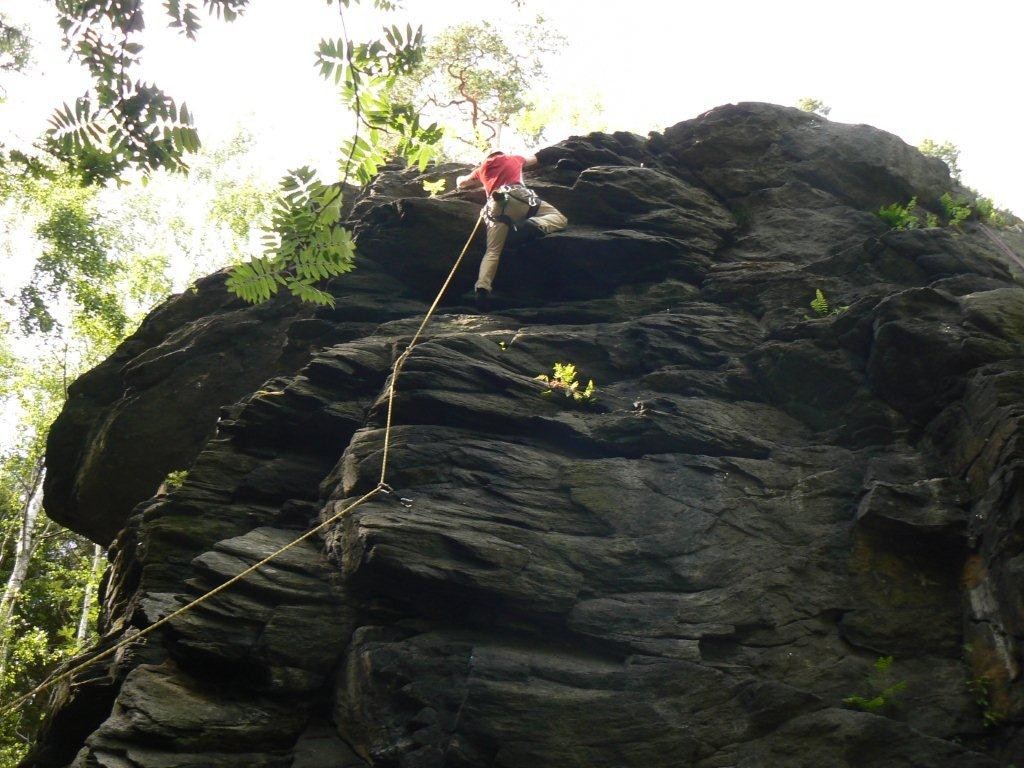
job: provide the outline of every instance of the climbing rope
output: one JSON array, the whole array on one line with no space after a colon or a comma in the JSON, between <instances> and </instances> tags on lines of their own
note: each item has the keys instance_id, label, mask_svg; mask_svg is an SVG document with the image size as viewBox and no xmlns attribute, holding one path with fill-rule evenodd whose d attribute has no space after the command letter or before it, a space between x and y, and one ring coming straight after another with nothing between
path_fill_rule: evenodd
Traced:
<instances>
[{"instance_id":1,"label":"climbing rope","mask_svg":"<svg viewBox=\"0 0 1024 768\"><path fill-rule=\"evenodd\" d=\"M0 717L5 716L36 696L68 680L90 666L110 657L118 651L142 639L166 624L187 613L234 585L289 550L331 526L354 509L379 494L394 494L393 489L386 483L388 458L393 424L394 403L397 382L404 365L447 291L479 228L483 217L479 217L474 227L442 286L408 345L396 360L391 373L388 391L387 412L384 433L380 479L375 487L316 526L215 588L210 590L166 616L57 676L45 681L32 690L0 708Z\"/></svg>"},{"instance_id":2,"label":"climbing rope","mask_svg":"<svg viewBox=\"0 0 1024 768\"><path fill-rule=\"evenodd\" d=\"M1020 267L1024 270L1024 261L994 232L985 224L981 222L980 227L983 232L1005 255L1016 263Z\"/></svg>"}]
</instances>

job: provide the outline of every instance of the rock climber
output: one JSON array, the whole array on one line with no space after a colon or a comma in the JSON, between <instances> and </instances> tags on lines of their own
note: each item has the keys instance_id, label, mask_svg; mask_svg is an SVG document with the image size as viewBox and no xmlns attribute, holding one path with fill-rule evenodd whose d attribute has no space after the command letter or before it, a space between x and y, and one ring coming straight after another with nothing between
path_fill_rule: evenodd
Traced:
<instances>
[{"instance_id":1,"label":"rock climber","mask_svg":"<svg viewBox=\"0 0 1024 768\"><path fill-rule=\"evenodd\" d=\"M542 200L523 183L522 168L538 165L537 156L508 155L500 151L490 153L475 170L456 179L458 189L469 188L479 183L483 185L487 196L487 201L481 215L485 217L487 225L486 247L475 286L476 306L483 311L489 310L492 285L502 251L506 244L517 247L530 241L566 228L567 218L553 206Z\"/></svg>"}]
</instances>

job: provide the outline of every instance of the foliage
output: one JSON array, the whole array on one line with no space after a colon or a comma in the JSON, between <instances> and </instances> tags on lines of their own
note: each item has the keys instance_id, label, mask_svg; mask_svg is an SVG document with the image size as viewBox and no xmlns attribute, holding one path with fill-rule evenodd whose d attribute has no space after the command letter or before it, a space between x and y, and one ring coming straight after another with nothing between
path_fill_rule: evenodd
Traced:
<instances>
[{"instance_id":1,"label":"foliage","mask_svg":"<svg viewBox=\"0 0 1024 768\"><path fill-rule=\"evenodd\" d=\"M125 236L119 229L104 221L98 207L98 189L79 186L73 176L46 165L46 173L38 176L19 174L16 165L0 166L0 195L10 206L9 213L34 241L39 250L32 254L19 253L19 259L34 258L31 279L14 294L4 297L8 304L17 305L21 329L25 333L59 334L65 324L77 327L96 341L105 339L104 348L109 350L132 328L134 309L125 299L131 299L145 309L155 298L165 296L169 288L165 275L166 263L134 260Z\"/></svg>"},{"instance_id":2,"label":"foliage","mask_svg":"<svg viewBox=\"0 0 1024 768\"><path fill-rule=\"evenodd\" d=\"M975 702L982 712L982 722L985 727L992 728L1001 725L1006 719L1006 714L993 705L992 698L993 680L985 675L967 681L967 688L974 697Z\"/></svg>"},{"instance_id":3,"label":"foliage","mask_svg":"<svg viewBox=\"0 0 1024 768\"><path fill-rule=\"evenodd\" d=\"M188 470L178 470L169 472L164 479L163 484L167 490L175 490L181 487L188 477Z\"/></svg>"},{"instance_id":4,"label":"foliage","mask_svg":"<svg viewBox=\"0 0 1024 768\"><path fill-rule=\"evenodd\" d=\"M425 192L427 192L430 197L435 197L446 189L446 181L443 177L435 181L425 180L422 185Z\"/></svg>"},{"instance_id":5,"label":"foliage","mask_svg":"<svg viewBox=\"0 0 1024 768\"><path fill-rule=\"evenodd\" d=\"M989 223L995 226L1006 226L1007 220L1003 213L997 210L992 199L979 196L975 202L975 210L979 219L984 222Z\"/></svg>"},{"instance_id":6,"label":"foliage","mask_svg":"<svg viewBox=\"0 0 1024 768\"><path fill-rule=\"evenodd\" d=\"M266 254L234 267L227 281L227 288L243 299L254 303L267 300L283 286L301 300L323 305L334 305L333 296L314 286L318 281L350 271L353 265L354 246L348 231L341 226L341 185L326 186L317 180L313 171L303 167L286 176L281 185L281 191L272 211L274 230L265 235Z\"/></svg>"},{"instance_id":7,"label":"foliage","mask_svg":"<svg viewBox=\"0 0 1024 768\"><path fill-rule=\"evenodd\" d=\"M90 88L71 105L65 104L51 116L48 147L51 153L72 168L87 184L121 178L130 168L146 173L162 168L172 171L186 171L185 155L199 149L199 139L186 104L178 104L159 87L133 77L144 49L139 40L145 25L142 0L120 0L116 2L97 2L93 0L55 0L65 48L86 67L92 80ZM194 37L199 25L194 3L172 0L164 5L172 25L181 27L189 37ZM204 0L208 12L229 21L245 8L248 0Z\"/></svg>"},{"instance_id":8,"label":"foliage","mask_svg":"<svg viewBox=\"0 0 1024 768\"><path fill-rule=\"evenodd\" d=\"M527 96L527 106L513 117L509 126L521 139L531 145L535 145L545 138L552 126L557 126L558 130L573 134L584 134L594 131L605 131L609 128L604 118L604 107L601 95L595 91L577 89L570 92L552 93L541 82L539 88L535 87Z\"/></svg>"},{"instance_id":9,"label":"foliage","mask_svg":"<svg viewBox=\"0 0 1024 768\"><path fill-rule=\"evenodd\" d=\"M112 243L112 254L128 267L123 276L129 300L139 306L170 291L168 276L173 265L177 281L191 280L263 253L259 237L261 229L268 225L276 187L256 161L254 141L243 129L226 142L204 146L192 159L190 176L160 172L154 173L148 184L129 188L108 187L98 192L95 202L102 221L116 236Z\"/></svg>"},{"instance_id":10,"label":"foliage","mask_svg":"<svg viewBox=\"0 0 1024 768\"><path fill-rule=\"evenodd\" d=\"M965 221L974 216L981 221L990 223L996 226L1004 226L1007 220L1001 212L996 210L992 200L981 196L971 190L976 197L973 207L970 200L955 197L949 192L942 194L940 201L948 225L960 229ZM881 218L894 230L917 229L922 223L917 213L917 199L915 195L906 206L894 203L880 208L877 215ZM924 211L924 227L938 227L942 223L937 215L928 211Z\"/></svg>"},{"instance_id":11,"label":"foliage","mask_svg":"<svg viewBox=\"0 0 1024 768\"><path fill-rule=\"evenodd\" d=\"M25 29L7 23L0 14L0 71L20 71L27 66L31 58L31 41Z\"/></svg>"},{"instance_id":12,"label":"foliage","mask_svg":"<svg viewBox=\"0 0 1024 768\"><path fill-rule=\"evenodd\" d=\"M6 584L4 605L0 606L0 691L6 701L29 690L56 666L81 649L81 642L91 641L88 632L80 641L77 630L84 609L88 626L95 626L96 604L85 605L87 590L94 590L99 574L92 568L92 544L47 520L43 514L29 531L23 526L29 506L39 500L47 428L62 404L68 375L66 355L46 355L36 364L17 359L6 371L8 378L0 397L17 415L15 428L0 452L0 574ZM27 741L41 718L45 697L0 720L0 766L15 766L27 747ZM20 578L16 572L20 561L17 543L23 536L26 543L27 567Z\"/></svg>"},{"instance_id":13,"label":"foliage","mask_svg":"<svg viewBox=\"0 0 1024 768\"><path fill-rule=\"evenodd\" d=\"M906 688L906 681L894 681L892 669L894 660L892 656L878 658L873 665L873 670L869 677L868 683L871 688L871 693L867 696L854 695L843 699L843 703L851 707L873 713L877 713L890 707L896 703L896 696Z\"/></svg>"},{"instance_id":14,"label":"foliage","mask_svg":"<svg viewBox=\"0 0 1024 768\"><path fill-rule=\"evenodd\" d=\"M918 146L919 151L924 155L937 158L943 161L949 169L951 177L956 180L960 180L961 170L958 163L960 152L959 148L950 141L945 141L941 145L930 139L926 138Z\"/></svg>"},{"instance_id":15,"label":"foliage","mask_svg":"<svg viewBox=\"0 0 1024 768\"><path fill-rule=\"evenodd\" d=\"M914 212L917 206L917 199L915 195L905 207L896 202L880 208L877 215L893 229L898 230L917 229L921 224Z\"/></svg>"},{"instance_id":16,"label":"foliage","mask_svg":"<svg viewBox=\"0 0 1024 768\"><path fill-rule=\"evenodd\" d=\"M352 174L364 185L371 180L390 152L425 170L442 135L437 125L422 126L419 114L408 101L396 100L396 84L399 78L409 74L419 62L423 53L422 26L414 31L409 24L404 31L393 25L383 30L384 39L355 45L343 39L321 41L316 58L323 78L334 80L341 88L342 102L354 112L357 122L356 133L342 144L343 165L342 170L345 178ZM358 134L362 127L368 132L365 138Z\"/></svg>"},{"instance_id":17,"label":"foliage","mask_svg":"<svg viewBox=\"0 0 1024 768\"><path fill-rule=\"evenodd\" d=\"M542 392L542 396L551 396L557 392L574 401L590 403L596 401L596 387L592 378L581 392L580 383L577 379L577 370L575 364L556 362L553 367L553 376L549 377L543 374L536 376L535 379L547 385L548 389Z\"/></svg>"},{"instance_id":18,"label":"foliage","mask_svg":"<svg viewBox=\"0 0 1024 768\"><path fill-rule=\"evenodd\" d=\"M534 106L526 98L527 92L544 78L543 56L554 53L564 45L564 38L551 30L547 20L538 15L532 24L514 29L499 29L487 21L478 24L466 23L447 28L431 41L422 58L401 81L401 91L409 101L417 103L417 112L430 112L450 124L467 125L468 130L455 132L464 141L480 150L499 141L502 126L508 126L513 117Z\"/></svg>"},{"instance_id":19,"label":"foliage","mask_svg":"<svg viewBox=\"0 0 1024 768\"><path fill-rule=\"evenodd\" d=\"M320 280L352 270L355 244L342 224L343 194L350 174L365 186L391 153L424 171L435 153L444 132L435 124L423 126L419 113L409 102L398 100L396 86L400 77L409 75L421 59L423 51L422 27L414 31L408 24L404 31L393 25L383 30L383 39L355 45L344 38L320 41L316 61L322 76L340 86L342 102L353 111L356 122L355 134L342 144L342 180L335 184L323 184L308 167L290 171L284 178L272 214L273 231L264 235L265 254L235 267L227 283L227 288L248 302L266 301L284 286L301 300L334 306L332 296L315 285ZM377 2L378 7L393 7L391 3Z\"/></svg>"},{"instance_id":20,"label":"foliage","mask_svg":"<svg viewBox=\"0 0 1024 768\"><path fill-rule=\"evenodd\" d=\"M815 289L815 296L811 301L809 305L817 317L821 317L836 316L847 310L849 306L831 306L827 298L821 289Z\"/></svg>"},{"instance_id":21,"label":"foliage","mask_svg":"<svg viewBox=\"0 0 1024 768\"><path fill-rule=\"evenodd\" d=\"M253 135L244 129L240 129L227 143L198 154L193 164L192 181L204 182L211 187L211 200L207 219L211 224L224 225L239 240L247 240L254 225L258 228L270 214L274 195L273 187L266 184L254 174L247 158L253 146Z\"/></svg>"},{"instance_id":22,"label":"foliage","mask_svg":"<svg viewBox=\"0 0 1024 768\"><path fill-rule=\"evenodd\" d=\"M940 201L942 205L950 226L960 228L963 222L967 220L972 214L972 210L968 201L954 198L949 192L942 194Z\"/></svg>"},{"instance_id":23,"label":"foliage","mask_svg":"<svg viewBox=\"0 0 1024 768\"><path fill-rule=\"evenodd\" d=\"M801 98L796 105L801 110L819 115L823 117L828 117L832 109L820 100L812 98Z\"/></svg>"}]
</instances>

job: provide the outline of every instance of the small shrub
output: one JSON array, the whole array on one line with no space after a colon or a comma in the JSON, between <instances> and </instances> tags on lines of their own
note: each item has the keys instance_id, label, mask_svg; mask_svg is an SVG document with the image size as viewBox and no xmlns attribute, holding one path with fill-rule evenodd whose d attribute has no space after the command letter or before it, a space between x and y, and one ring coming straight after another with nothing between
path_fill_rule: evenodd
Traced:
<instances>
[{"instance_id":1,"label":"small shrub","mask_svg":"<svg viewBox=\"0 0 1024 768\"><path fill-rule=\"evenodd\" d=\"M986 676L982 676L968 681L967 688L973 695L976 703L982 712L982 722L985 727L992 728L1001 725L1005 719L1005 714L992 705L992 679Z\"/></svg>"},{"instance_id":2,"label":"small shrub","mask_svg":"<svg viewBox=\"0 0 1024 768\"><path fill-rule=\"evenodd\" d=\"M815 296L810 303L810 307L815 313L817 317L825 317L838 315L848 309L848 306L842 306L832 307L827 298L821 289L816 289ZM813 319L810 315L806 317Z\"/></svg>"},{"instance_id":3,"label":"small shrub","mask_svg":"<svg viewBox=\"0 0 1024 768\"><path fill-rule=\"evenodd\" d=\"M827 105L821 100L807 97L799 100L796 105L801 110L819 115L826 118L831 112L831 107Z\"/></svg>"},{"instance_id":4,"label":"small shrub","mask_svg":"<svg viewBox=\"0 0 1024 768\"><path fill-rule=\"evenodd\" d=\"M915 213L917 205L917 199L915 195L905 207L895 203L881 207L877 214L881 218L889 225L891 229L900 230L917 229L921 224Z\"/></svg>"},{"instance_id":5,"label":"small shrub","mask_svg":"<svg viewBox=\"0 0 1024 768\"><path fill-rule=\"evenodd\" d=\"M947 192L939 199L942 205L950 226L958 227L971 216L972 210L967 200L954 199L951 194Z\"/></svg>"},{"instance_id":6,"label":"small shrub","mask_svg":"<svg viewBox=\"0 0 1024 768\"><path fill-rule=\"evenodd\" d=\"M946 141L940 144L926 137L918 147L919 151L928 156L937 158L941 160L946 164L953 179L959 180L961 172L958 162L960 153L959 148L950 141Z\"/></svg>"},{"instance_id":7,"label":"small shrub","mask_svg":"<svg viewBox=\"0 0 1024 768\"><path fill-rule=\"evenodd\" d=\"M587 403L596 401L596 387L592 378L581 392L575 364L556 362L553 367L553 376L549 377L543 374L536 376L535 379L544 382L549 388L540 394L544 396L552 396L556 393L560 393L576 402L583 402Z\"/></svg>"},{"instance_id":8,"label":"small shrub","mask_svg":"<svg viewBox=\"0 0 1024 768\"><path fill-rule=\"evenodd\" d=\"M431 198L435 197L442 192L443 192L446 186L446 181L443 177L435 181L425 180L422 185L424 191L428 193Z\"/></svg>"},{"instance_id":9,"label":"small shrub","mask_svg":"<svg viewBox=\"0 0 1024 768\"><path fill-rule=\"evenodd\" d=\"M177 470L168 473L163 482L164 487L169 491L175 490L181 487L187 478L188 474L188 470Z\"/></svg>"},{"instance_id":10,"label":"small shrub","mask_svg":"<svg viewBox=\"0 0 1024 768\"><path fill-rule=\"evenodd\" d=\"M999 227L1006 226L1007 222L1005 218L1000 212L996 210L994 203L990 198L978 197L975 206L975 210L979 219L982 221Z\"/></svg>"},{"instance_id":11,"label":"small shrub","mask_svg":"<svg viewBox=\"0 0 1024 768\"><path fill-rule=\"evenodd\" d=\"M930 212L926 212L925 217L925 226L929 228L933 228L938 227L941 225L939 217L935 214Z\"/></svg>"},{"instance_id":12,"label":"small shrub","mask_svg":"<svg viewBox=\"0 0 1024 768\"><path fill-rule=\"evenodd\" d=\"M873 694L869 696L853 695L843 699L843 703L851 707L874 713L878 713L894 704L896 695L903 691L906 687L906 681L893 681L892 665L894 660L892 656L878 658L874 664L874 668L868 681L873 690Z\"/></svg>"}]
</instances>

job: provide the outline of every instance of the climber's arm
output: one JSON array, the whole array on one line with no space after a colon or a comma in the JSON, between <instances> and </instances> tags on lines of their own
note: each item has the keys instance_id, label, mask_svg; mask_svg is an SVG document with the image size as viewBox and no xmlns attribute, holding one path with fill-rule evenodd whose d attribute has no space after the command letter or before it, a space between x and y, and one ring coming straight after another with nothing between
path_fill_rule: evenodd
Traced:
<instances>
[{"instance_id":1,"label":"climber's arm","mask_svg":"<svg viewBox=\"0 0 1024 768\"><path fill-rule=\"evenodd\" d=\"M523 156L524 162L524 167L530 167L535 166L539 163L537 156L534 154Z\"/></svg>"},{"instance_id":2,"label":"climber's arm","mask_svg":"<svg viewBox=\"0 0 1024 768\"><path fill-rule=\"evenodd\" d=\"M478 172L479 169L475 169L474 171L468 174L456 177L456 185L458 189L464 189L469 188L481 183L479 179Z\"/></svg>"}]
</instances>

